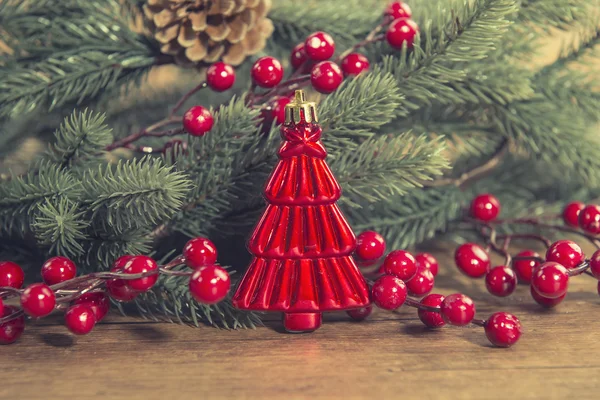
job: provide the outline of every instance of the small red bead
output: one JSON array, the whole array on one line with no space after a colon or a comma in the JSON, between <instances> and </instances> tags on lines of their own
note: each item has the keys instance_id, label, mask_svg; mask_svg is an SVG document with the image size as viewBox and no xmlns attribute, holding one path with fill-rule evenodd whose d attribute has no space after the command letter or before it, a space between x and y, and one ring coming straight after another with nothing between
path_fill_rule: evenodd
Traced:
<instances>
[{"instance_id":1,"label":"small red bead","mask_svg":"<svg viewBox=\"0 0 600 400\"><path fill-rule=\"evenodd\" d=\"M65 314L65 323L69 331L77 335L84 335L90 332L94 327L96 323L95 315L91 307L85 304L78 304L70 307Z\"/></svg>"},{"instance_id":2,"label":"small red bead","mask_svg":"<svg viewBox=\"0 0 600 400\"><path fill-rule=\"evenodd\" d=\"M311 60L316 61L322 61L327 60L332 57L335 51L335 44L331 36L324 32L316 32L308 36L304 44L304 49L307 55Z\"/></svg>"},{"instance_id":3,"label":"small red bead","mask_svg":"<svg viewBox=\"0 0 600 400\"><path fill-rule=\"evenodd\" d=\"M487 274L485 279L486 281L486 286L489 292L494 295L500 297L506 297L513 293L516 287L517 279L515 272L510 268L503 266L499 266L490 270Z\"/></svg>"},{"instance_id":4,"label":"small red bead","mask_svg":"<svg viewBox=\"0 0 600 400\"><path fill-rule=\"evenodd\" d=\"M558 298L567 292L569 279L568 270L562 265L556 262L546 262L534 270L531 282L532 287L542 296L548 298Z\"/></svg>"},{"instance_id":5,"label":"small red bead","mask_svg":"<svg viewBox=\"0 0 600 400\"><path fill-rule=\"evenodd\" d=\"M183 127L188 134L199 137L203 136L213 128L214 120L210 110L202 106L193 106L183 115Z\"/></svg>"},{"instance_id":6,"label":"small red bead","mask_svg":"<svg viewBox=\"0 0 600 400\"><path fill-rule=\"evenodd\" d=\"M197 237L188 241L184 247L183 252L187 266L193 269L197 269L205 266L209 266L215 264L217 260L217 249L213 242L206 238L201 237Z\"/></svg>"},{"instance_id":7,"label":"small red bead","mask_svg":"<svg viewBox=\"0 0 600 400\"><path fill-rule=\"evenodd\" d=\"M54 310L56 303L56 298L54 292L46 284L40 283L35 283L26 288L21 295L20 301L23 311L29 315L35 318L43 317L49 314Z\"/></svg>"},{"instance_id":8,"label":"small red bead","mask_svg":"<svg viewBox=\"0 0 600 400\"><path fill-rule=\"evenodd\" d=\"M585 209L585 205L583 202L575 201L566 205L563 211L563 219L566 225L574 227L579 227L579 217L581 210Z\"/></svg>"},{"instance_id":9,"label":"small red bead","mask_svg":"<svg viewBox=\"0 0 600 400\"><path fill-rule=\"evenodd\" d=\"M427 327L432 328L436 328L444 326L445 322L440 312L429 311L422 309L418 309L418 314L419 318ZM430 294L422 299L420 303L423 305L431 307L439 307L445 298L445 296L438 294Z\"/></svg>"},{"instance_id":10,"label":"small red bead","mask_svg":"<svg viewBox=\"0 0 600 400\"><path fill-rule=\"evenodd\" d=\"M109 296L115 300L122 302L132 301L139 293L139 292L131 288L125 279L116 279L111 279L106 282L106 289ZM135 256L122 256L115 262L111 272L123 272L124 265L126 265L128 261L132 259Z\"/></svg>"},{"instance_id":11,"label":"small red bead","mask_svg":"<svg viewBox=\"0 0 600 400\"><path fill-rule=\"evenodd\" d=\"M461 271L467 275L475 278L484 276L490 268L490 261L488 253L483 248L476 244L472 243L465 243L457 248L455 252L455 260L456 264Z\"/></svg>"},{"instance_id":12,"label":"small red bead","mask_svg":"<svg viewBox=\"0 0 600 400\"><path fill-rule=\"evenodd\" d=\"M575 268L585 260L585 256L580 246L574 242L569 240L559 240L551 245L546 252L546 261L550 261L558 263L569 269Z\"/></svg>"},{"instance_id":13,"label":"small red bead","mask_svg":"<svg viewBox=\"0 0 600 400\"><path fill-rule=\"evenodd\" d=\"M592 256L590 259L590 271L596 279L600 280L600 250L597 250Z\"/></svg>"},{"instance_id":14,"label":"small red bead","mask_svg":"<svg viewBox=\"0 0 600 400\"><path fill-rule=\"evenodd\" d=\"M403 18L409 18L413 15L411 9L408 4L404 3L401 1L395 1L388 5L385 11L385 15L391 17L392 19Z\"/></svg>"},{"instance_id":15,"label":"small red bead","mask_svg":"<svg viewBox=\"0 0 600 400\"><path fill-rule=\"evenodd\" d=\"M1 324L0 325L0 344L4 345L14 343L22 334L24 330L25 326L25 319L23 314L18 317L10 320ZM10 306L5 306L3 312L0 316L3 318L7 317L10 315L19 311L18 307Z\"/></svg>"},{"instance_id":16,"label":"small red bead","mask_svg":"<svg viewBox=\"0 0 600 400\"><path fill-rule=\"evenodd\" d=\"M585 231L592 234L600 234L600 206L596 205L588 205L580 211L579 218L579 226Z\"/></svg>"},{"instance_id":17,"label":"small red bead","mask_svg":"<svg viewBox=\"0 0 600 400\"><path fill-rule=\"evenodd\" d=\"M437 276L439 269L439 264L436 258L432 255L428 253L418 253L415 257L417 269L424 268L430 270L433 275Z\"/></svg>"},{"instance_id":18,"label":"small red bead","mask_svg":"<svg viewBox=\"0 0 600 400\"><path fill-rule=\"evenodd\" d=\"M462 326L469 324L473 319L475 315L475 306L473 300L462 294L456 293L458 294L452 294L446 297L441 304L441 308L442 316L445 322L451 324L451 325Z\"/></svg>"},{"instance_id":19,"label":"small red bead","mask_svg":"<svg viewBox=\"0 0 600 400\"><path fill-rule=\"evenodd\" d=\"M305 50L305 43L300 43L295 46L291 53L290 58L290 63L293 69L295 70L299 68L307 62L309 58Z\"/></svg>"},{"instance_id":20,"label":"small red bead","mask_svg":"<svg viewBox=\"0 0 600 400\"><path fill-rule=\"evenodd\" d=\"M347 311L347 313L350 317L356 321L362 321L366 319L372 312L373 307L369 305L369 306L357 309L355 309Z\"/></svg>"},{"instance_id":21,"label":"small red bead","mask_svg":"<svg viewBox=\"0 0 600 400\"><path fill-rule=\"evenodd\" d=\"M140 256L135 256L128 261L122 271L127 274L138 274L158 270L158 266L155 260L147 256L139 255ZM155 284L158 279L159 274L157 273L146 277L135 279L127 280L127 285L131 287L134 290L141 292L147 291Z\"/></svg>"},{"instance_id":22,"label":"small red bead","mask_svg":"<svg viewBox=\"0 0 600 400\"><path fill-rule=\"evenodd\" d=\"M263 124L265 124L269 127L275 120L277 125L282 125L285 121L285 106L291 102L291 99L287 97L278 96L269 102L268 108L264 108L261 113L263 120Z\"/></svg>"},{"instance_id":23,"label":"small red bead","mask_svg":"<svg viewBox=\"0 0 600 400\"><path fill-rule=\"evenodd\" d=\"M511 314L503 312L497 312L492 315L485 323L484 327L487 338L494 346L507 348L515 344L520 338L522 331L521 324L518 318Z\"/></svg>"},{"instance_id":24,"label":"small red bead","mask_svg":"<svg viewBox=\"0 0 600 400\"><path fill-rule=\"evenodd\" d=\"M405 282L391 275L384 275L376 280L372 288L372 300L377 307L387 310L395 310L403 305L407 297L407 288Z\"/></svg>"},{"instance_id":25,"label":"small red bead","mask_svg":"<svg viewBox=\"0 0 600 400\"><path fill-rule=\"evenodd\" d=\"M0 287L11 287L19 290L22 286L24 281L24 274L22 268L17 264L13 262L9 261L0 261Z\"/></svg>"},{"instance_id":26,"label":"small red bead","mask_svg":"<svg viewBox=\"0 0 600 400\"><path fill-rule=\"evenodd\" d=\"M93 311L96 321L99 322L106 316L109 311L110 307L110 302L109 298L105 293L101 292L93 292L91 293L86 293L82 295L73 302L73 304L83 304L89 307Z\"/></svg>"},{"instance_id":27,"label":"small red bead","mask_svg":"<svg viewBox=\"0 0 600 400\"><path fill-rule=\"evenodd\" d=\"M232 66L223 62L216 62L210 66L207 71L206 78L207 85L213 90L219 92L227 90L231 88L235 82L236 76L235 71Z\"/></svg>"},{"instance_id":28,"label":"small red bead","mask_svg":"<svg viewBox=\"0 0 600 400\"><path fill-rule=\"evenodd\" d=\"M49 285L53 285L72 279L76 276L76 266L74 262L68 258L60 256L51 258L44 263L41 269L41 275L44 282Z\"/></svg>"},{"instance_id":29,"label":"small red bead","mask_svg":"<svg viewBox=\"0 0 600 400\"><path fill-rule=\"evenodd\" d=\"M531 286L530 288L530 292L533 299L540 305L546 308L552 308L554 307L563 301L566 296L566 293L561 296L557 298L550 299L542 296Z\"/></svg>"},{"instance_id":30,"label":"small red bead","mask_svg":"<svg viewBox=\"0 0 600 400\"><path fill-rule=\"evenodd\" d=\"M284 73L283 68L279 60L272 57L267 56L261 58L255 62L251 70L251 76L254 83L259 86L265 88L271 88L279 84L283 77Z\"/></svg>"},{"instance_id":31,"label":"small red bead","mask_svg":"<svg viewBox=\"0 0 600 400\"><path fill-rule=\"evenodd\" d=\"M534 257L541 260L541 256L537 252L530 250L526 250L517 254L513 263L513 268L518 278L518 282L525 283L530 283L532 275L534 269L541 264L539 260L533 259L517 259L520 257Z\"/></svg>"},{"instance_id":32,"label":"small red bead","mask_svg":"<svg viewBox=\"0 0 600 400\"><path fill-rule=\"evenodd\" d=\"M407 287L410 294L414 296L419 297L423 296L427 294L433 289L435 282L435 278L431 271L427 269L422 268L417 270L417 272L413 278L406 282Z\"/></svg>"},{"instance_id":33,"label":"small red bead","mask_svg":"<svg viewBox=\"0 0 600 400\"><path fill-rule=\"evenodd\" d=\"M501 206L499 200L494 196L490 194L480 194L474 198L471 204L470 211L472 217L480 221L486 222L495 220L498 216L500 212Z\"/></svg>"},{"instance_id":34,"label":"small red bead","mask_svg":"<svg viewBox=\"0 0 600 400\"><path fill-rule=\"evenodd\" d=\"M405 42L410 50L413 46L415 37L419 31L419 27L413 20L400 18L393 21L389 26L386 35L387 42L393 47L401 50Z\"/></svg>"},{"instance_id":35,"label":"small red bead","mask_svg":"<svg viewBox=\"0 0 600 400\"><path fill-rule=\"evenodd\" d=\"M357 236L357 246L355 252L357 257L362 261L374 261L384 256L386 245L384 238L379 233L372 231L366 231Z\"/></svg>"},{"instance_id":36,"label":"small red bead","mask_svg":"<svg viewBox=\"0 0 600 400\"><path fill-rule=\"evenodd\" d=\"M333 92L339 87L343 80L343 75L339 66L333 62L329 61L324 61L317 64L312 68L311 75L311 83L314 89L321 93L327 94Z\"/></svg>"},{"instance_id":37,"label":"small red bead","mask_svg":"<svg viewBox=\"0 0 600 400\"><path fill-rule=\"evenodd\" d=\"M341 67L345 75L348 76L350 75L355 76L369 69L370 65L369 61L367 57L359 53L350 53L342 60Z\"/></svg>"},{"instance_id":38,"label":"small red bead","mask_svg":"<svg viewBox=\"0 0 600 400\"><path fill-rule=\"evenodd\" d=\"M392 275L404 281L407 281L414 277L417 272L417 268L415 258L409 252L402 250L396 250L389 253L386 257L383 264L383 269L385 274Z\"/></svg>"},{"instance_id":39,"label":"small red bead","mask_svg":"<svg viewBox=\"0 0 600 400\"><path fill-rule=\"evenodd\" d=\"M204 304L214 304L219 302L226 297L231 285L230 277L226 270L216 265L206 266L196 270L190 278L189 285L189 289L194 299L198 302Z\"/></svg>"}]
</instances>

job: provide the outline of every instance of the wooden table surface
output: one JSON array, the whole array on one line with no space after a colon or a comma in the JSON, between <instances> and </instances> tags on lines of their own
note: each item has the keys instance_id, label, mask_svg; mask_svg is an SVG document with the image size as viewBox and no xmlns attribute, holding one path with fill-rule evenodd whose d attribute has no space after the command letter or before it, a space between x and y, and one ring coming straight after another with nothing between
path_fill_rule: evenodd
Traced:
<instances>
[{"instance_id":1,"label":"wooden table surface","mask_svg":"<svg viewBox=\"0 0 600 400\"><path fill-rule=\"evenodd\" d=\"M416 316L415 310L407 307L396 313L376 312L364 323L351 322L345 315L329 315L321 329L311 334L294 335L282 333L279 322L253 330L226 331L208 327L196 328L109 315L89 336L77 337L70 335L58 319L30 324L18 344L0 347L0 399L190 399L233 398L264 399L279 398L465 399L598 399L600 386L600 298L596 291L596 281L587 275L573 278L567 299L555 310L542 310L530 299L527 286L522 286L508 299L493 298L486 293L483 281L461 277L451 262L449 252L436 254L443 261L436 286L444 294L461 291L473 297L478 307L478 317L484 318L495 311L506 310L520 316L525 332L519 343L510 349L491 348L480 327L448 327L435 331L425 329Z\"/></svg>"}]
</instances>

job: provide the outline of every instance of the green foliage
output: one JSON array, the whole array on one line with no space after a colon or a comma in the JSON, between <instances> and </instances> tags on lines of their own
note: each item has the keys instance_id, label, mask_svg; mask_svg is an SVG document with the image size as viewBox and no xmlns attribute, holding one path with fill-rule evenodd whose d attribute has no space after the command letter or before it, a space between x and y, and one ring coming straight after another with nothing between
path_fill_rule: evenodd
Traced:
<instances>
[{"instance_id":1,"label":"green foliage","mask_svg":"<svg viewBox=\"0 0 600 400\"><path fill-rule=\"evenodd\" d=\"M563 29L575 22L587 19L592 11L591 6L593 6L593 1L585 0L521 0L521 10L518 16L518 21L534 24L544 29L548 29L552 27Z\"/></svg>"}]
</instances>

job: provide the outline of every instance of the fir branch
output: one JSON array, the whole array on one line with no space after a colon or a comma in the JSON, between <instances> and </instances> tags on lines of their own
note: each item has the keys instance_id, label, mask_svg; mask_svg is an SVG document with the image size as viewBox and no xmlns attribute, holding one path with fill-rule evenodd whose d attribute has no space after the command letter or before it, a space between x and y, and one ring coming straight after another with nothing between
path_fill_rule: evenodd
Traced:
<instances>
[{"instance_id":1,"label":"fir branch","mask_svg":"<svg viewBox=\"0 0 600 400\"><path fill-rule=\"evenodd\" d=\"M86 233L88 238L85 244L85 250L83 255L79 258L80 264L88 266L93 271L108 270L115 260L122 255L150 254L151 250L151 241L148 228L127 228L123 230L116 229L114 226L105 226L99 227L103 224L93 224Z\"/></svg>"},{"instance_id":2,"label":"fir branch","mask_svg":"<svg viewBox=\"0 0 600 400\"><path fill-rule=\"evenodd\" d=\"M568 29L574 22L584 21L589 18L590 14L593 10L589 0L521 0L521 8L518 14L518 22L534 24L539 27L546 30L550 28Z\"/></svg>"}]
</instances>

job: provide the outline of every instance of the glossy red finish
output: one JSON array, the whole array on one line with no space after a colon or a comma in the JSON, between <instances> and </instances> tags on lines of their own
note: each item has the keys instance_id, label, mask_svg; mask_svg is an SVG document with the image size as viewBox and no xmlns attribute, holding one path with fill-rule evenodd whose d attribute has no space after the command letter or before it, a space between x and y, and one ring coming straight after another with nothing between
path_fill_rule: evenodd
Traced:
<instances>
[{"instance_id":1,"label":"glossy red finish","mask_svg":"<svg viewBox=\"0 0 600 400\"><path fill-rule=\"evenodd\" d=\"M341 67L343 71L346 76L355 76L369 69L370 63L367 57L362 54L358 53L350 53L342 60Z\"/></svg>"},{"instance_id":2,"label":"glossy red finish","mask_svg":"<svg viewBox=\"0 0 600 400\"><path fill-rule=\"evenodd\" d=\"M590 259L590 271L596 279L600 280L600 250L597 250L592 256Z\"/></svg>"},{"instance_id":3,"label":"glossy red finish","mask_svg":"<svg viewBox=\"0 0 600 400\"><path fill-rule=\"evenodd\" d=\"M503 312L498 312L493 314L486 321L484 327L487 338L494 346L507 348L515 344L519 339L522 333L521 323L517 317L511 314Z\"/></svg>"},{"instance_id":4,"label":"glossy red finish","mask_svg":"<svg viewBox=\"0 0 600 400\"><path fill-rule=\"evenodd\" d=\"M468 325L473 320L476 311L474 302L467 296L458 293L449 295L445 298L441 304L441 310L444 321L452 325L461 326Z\"/></svg>"},{"instance_id":5,"label":"glossy red finish","mask_svg":"<svg viewBox=\"0 0 600 400\"><path fill-rule=\"evenodd\" d=\"M214 120L210 110L202 106L193 106L183 115L183 126L186 132L193 136L202 137L213 128Z\"/></svg>"},{"instance_id":6,"label":"glossy red finish","mask_svg":"<svg viewBox=\"0 0 600 400\"><path fill-rule=\"evenodd\" d=\"M576 201L568 203L563 210L563 219L566 225L574 227L579 227L579 217L581 210L585 209L585 205L583 202Z\"/></svg>"},{"instance_id":7,"label":"glossy red finish","mask_svg":"<svg viewBox=\"0 0 600 400\"><path fill-rule=\"evenodd\" d=\"M268 132L274 120L278 126L285 122L285 106L291 102L291 99L287 97L275 96L269 103L268 107L261 110L261 116L263 120L263 125L267 125L264 127Z\"/></svg>"},{"instance_id":8,"label":"glossy red finish","mask_svg":"<svg viewBox=\"0 0 600 400\"><path fill-rule=\"evenodd\" d=\"M473 199L470 208L471 216L477 220L487 222L495 220L498 216L500 212L501 206L499 200L494 196L490 194L480 194Z\"/></svg>"},{"instance_id":9,"label":"glossy red finish","mask_svg":"<svg viewBox=\"0 0 600 400\"><path fill-rule=\"evenodd\" d=\"M24 280L24 274L22 268L17 264L13 262L9 261L0 261L0 287L10 287L18 289L22 287Z\"/></svg>"},{"instance_id":10,"label":"glossy red finish","mask_svg":"<svg viewBox=\"0 0 600 400\"><path fill-rule=\"evenodd\" d=\"M230 89L234 85L236 77L235 71L231 65L219 61L214 63L207 69L206 78L207 85L213 90L219 92L224 91Z\"/></svg>"},{"instance_id":11,"label":"glossy red finish","mask_svg":"<svg viewBox=\"0 0 600 400\"><path fill-rule=\"evenodd\" d=\"M493 268L487 273L485 278L487 290L492 294L499 297L506 297L513 293L517 284L517 278L515 272L510 268L503 266L498 266Z\"/></svg>"},{"instance_id":12,"label":"glossy red finish","mask_svg":"<svg viewBox=\"0 0 600 400\"><path fill-rule=\"evenodd\" d=\"M304 44L304 50L307 55L311 60L316 61L323 61L327 60L332 57L335 51L335 44L333 38L328 34L324 32L316 32L308 36Z\"/></svg>"},{"instance_id":13,"label":"glossy red finish","mask_svg":"<svg viewBox=\"0 0 600 400\"><path fill-rule=\"evenodd\" d=\"M532 275L534 269L542 263L538 260L530 259L531 260L526 259L518 260L520 259L514 259L512 265L517 277L519 283L530 283ZM515 258L522 257L533 257L541 259L540 254L534 251L530 250L526 250L517 254Z\"/></svg>"},{"instance_id":14,"label":"glossy red finish","mask_svg":"<svg viewBox=\"0 0 600 400\"><path fill-rule=\"evenodd\" d=\"M113 264L111 271L122 271L128 261L135 257L134 255L123 255L114 261Z\"/></svg>"},{"instance_id":15,"label":"glossy red finish","mask_svg":"<svg viewBox=\"0 0 600 400\"><path fill-rule=\"evenodd\" d=\"M76 266L73 261L66 257L59 256L48 259L43 265L41 269L41 275L44 282L49 285L53 285L59 283L72 279L76 276Z\"/></svg>"},{"instance_id":16,"label":"glossy red finish","mask_svg":"<svg viewBox=\"0 0 600 400\"><path fill-rule=\"evenodd\" d=\"M375 261L381 258L385 254L386 244L384 238L376 232L372 231L364 231L357 237L355 255L362 261Z\"/></svg>"},{"instance_id":17,"label":"glossy red finish","mask_svg":"<svg viewBox=\"0 0 600 400\"><path fill-rule=\"evenodd\" d=\"M409 252L402 250L394 250L387 255L383 264L383 269L385 274L392 275L404 281L408 281L416 275L417 269L415 258Z\"/></svg>"},{"instance_id":18,"label":"glossy red finish","mask_svg":"<svg viewBox=\"0 0 600 400\"><path fill-rule=\"evenodd\" d=\"M187 242L183 249L183 255L185 258L185 262L187 266L193 269L197 269L206 266L213 265L216 263L218 254L217 249L213 242L206 238L200 237L196 237Z\"/></svg>"},{"instance_id":19,"label":"glossy red finish","mask_svg":"<svg viewBox=\"0 0 600 400\"><path fill-rule=\"evenodd\" d=\"M551 298L546 298L537 293L533 286L530 286L530 292L533 299L540 305L546 308L552 308L559 304L563 301L566 296L566 292L561 296L557 298L549 299Z\"/></svg>"},{"instance_id":20,"label":"glossy red finish","mask_svg":"<svg viewBox=\"0 0 600 400\"><path fill-rule=\"evenodd\" d=\"M429 311L422 309L418 309L418 315L423 324L430 328L438 328L444 326L445 322L440 312ZM445 296L438 294L430 294L423 298L420 303L423 305L431 307L439 307L445 298Z\"/></svg>"},{"instance_id":21,"label":"glossy red finish","mask_svg":"<svg viewBox=\"0 0 600 400\"><path fill-rule=\"evenodd\" d=\"M251 76L254 84L264 88L271 88L277 85L283 79L284 71L280 61L272 57L266 56L257 60L253 65L251 72Z\"/></svg>"},{"instance_id":22,"label":"glossy red finish","mask_svg":"<svg viewBox=\"0 0 600 400\"><path fill-rule=\"evenodd\" d=\"M403 305L407 297L407 289L406 284L402 280L390 275L384 275L376 280L372 289L372 300L377 307L387 310L395 310Z\"/></svg>"},{"instance_id":23,"label":"glossy red finish","mask_svg":"<svg viewBox=\"0 0 600 400\"><path fill-rule=\"evenodd\" d=\"M534 270L532 277L531 284L535 291L543 297L554 299L562 296L567 292L569 280L568 270L561 264L554 262L546 262Z\"/></svg>"},{"instance_id":24,"label":"glossy red finish","mask_svg":"<svg viewBox=\"0 0 600 400\"><path fill-rule=\"evenodd\" d=\"M334 91L340 86L343 80L343 74L341 68L335 63L331 61L323 61L313 66L311 73L311 83L314 89L321 93L326 94L332 93Z\"/></svg>"},{"instance_id":25,"label":"glossy red finish","mask_svg":"<svg viewBox=\"0 0 600 400\"><path fill-rule=\"evenodd\" d=\"M569 269L575 268L585 260L585 256L580 246L575 242L568 240L559 240L551 245L546 252L546 261L549 261L558 263Z\"/></svg>"},{"instance_id":26,"label":"glossy red finish","mask_svg":"<svg viewBox=\"0 0 600 400\"><path fill-rule=\"evenodd\" d=\"M585 231L592 234L600 234L600 206L594 204L585 206L585 208L580 211L579 218L579 226Z\"/></svg>"},{"instance_id":27,"label":"glossy red finish","mask_svg":"<svg viewBox=\"0 0 600 400\"><path fill-rule=\"evenodd\" d=\"M408 4L404 3L401 1L394 1L388 5L385 11L385 15L391 17L392 19L405 18L409 18L413 15L411 9Z\"/></svg>"},{"instance_id":28,"label":"glossy red finish","mask_svg":"<svg viewBox=\"0 0 600 400\"><path fill-rule=\"evenodd\" d=\"M347 311L347 313L350 317L356 321L362 321L366 319L372 313L373 307L371 306L366 306L368 307L364 307Z\"/></svg>"},{"instance_id":29,"label":"glossy red finish","mask_svg":"<svg viewBox=\"0 0 600 400\"><path fill-rule=\"evenodd\" d=\"M311 332L317 329L321 326L322 322L322 313L283 313L283 323L285 328L287 332L292 333L302 333Z\"/></svg>"},{"instance_id":30,"label":"glossy red finish","mask_svg":"<svg viewBox=\"0 0 600 400\"><path fill-rule=\"evenodd\" d=\"M422 268L417 270L417 272L413 278L406 282L407 287L409 292L412 296L421 297L429 293L433 289L435 282L435 278L431 271L427 269Z\"/></svg>"},{"instance_id":31,"label":"glossy red finish","mask_svg":"<svg viewBox=\"0 0 600 400\"><path fill-rule=\"evenodd\" d=\"M205 304L214 304L223 300L228 294L231 284L230 277L227 271L221 267L216 265L207 266L197 269L190 278L189 285L190 292L193 298L200 303Z\"/></svg>"},{"instance_id":32,"label":"glossy red finish","mask_svg":"<svg viewBox=\"0 0 600 400\"><path fill-rule=\"evenodd\" d=\"M0 344L4 345L14 343L22 334L24 330L25 326L25 321L24 314L18 317L10 320L4 323L0 324ZM1 318L7 317L12 314L19 311L18 307L10 306L5 306L2 314L0 314Z\"/></svg>"},{"instance_id":33,"label":"glossy red finish","mask_svg":"<svg viewBox=\"0 0 600 400\"><path fill-rule=\"evenodd\" d=\"M158 265L155 260L147 256L139 255L140 256L135 256L128 261L122 271L127 274L138 274L158 270ZM159 274L158 273L145 277L136 279L128 280L127 285L132 289L141 292L149 290L156 282L158 280Z\"/></svg>"},{"instance_id":34,"label":"glossy red finish","mask_svg":"<svg viewBox=\"0 0 600 400\"><path fill-rule=\"evenodd\" d=\"M415 38L419 30L418 24L410 19L396 19L390 24L386 33L386 39L390 46L401 50L405 42L406 42L409 49L413 47Z\"/></svg>"},{"instance_id":35,"label":"glossy red finish","mask_svg":"<svg viewBox=\"0 0 600 400\"><path fill-rule=\"evenodd\" d=\"M455 260L456 264L461 271L467 275L475 278L484 276L490 268L490 261L488 253L480 246L474 243L465 243L457 248L455 252Z\"/></svg>"},{"instance_id":36,"label":"glossy red finish","mask_svg":"<svg viewBox=\"0 0 600 400\"><path fill-rule=\"evenodd\" d=\"M420 253L416 255L415 254L415 258L417 269L424 268L429 270L435 276L437 276L439 269L439 264L436 258L432 255L428 253Z\"/></svg>"},{"instance_id":37,"label":"glossy red finish","mask_svg":"<svg viewBox=\"0 0 600 400\"><path fill-rule=\"evenodd\" d=\"M78 304L70 307L65 314L65 324L71 332L77 335L84 335L89 333L94 327L96 323L95 315L91 307L85 304Z\"/></svg>"},{"instance_id":38,"label":"glossy red finish","mask_svg":"<svg viewBox=\"0 0 600 400\"><path fill-rule=\"evenodd\" d=\"M81 296L74 301L73 304L83 304L89 307L93 311L96 321L99 322L106 316L109 311L110 307L110 300L106 293L100 292L93 292L91 293L86 293Z\"/></svg>"},{"instance_id":39,"label":"glossy red finish","mask_svg":"<svg viewBox=\"0 0 600 400\"><path fill-rule=\"evenodd\" d=\"M290 55L290 63L293 69L295 70L302 66L309 58L305 50L305 43L300 43L294 47Z\"/></svg>"},{"instance_id":40,"label":"glossy red finish","mask_svg":"<svg viewBox=\"0 0 600 400\"><path fill-rule=\"evenodd\" d=\"M113 299L117 301L123 302L127 302L133 300L140 292L133 289L129 286L127 281L123 279L111 279L106 282L106 289L109 296ZM134 256L123 256L116 261L114 267L110 270L113 272L122 272L124 267L120 265L124 263L126 264ZM123 259L123 261L119 260Z\"/></svg>"},{"instance_id":41,"label":"glossy red finish","mask_svg":"<svg viewBox=\"0 0 600 400\"><path fill-rule=\"evenodd\" d=\"M49 314L53 311L56 304L56 298L54 293L46 284L40 283L36 283L28 286L21 294L20 301L23 311L32 317L36 318L43 317Z\"/></svg>"}]
</instances>

